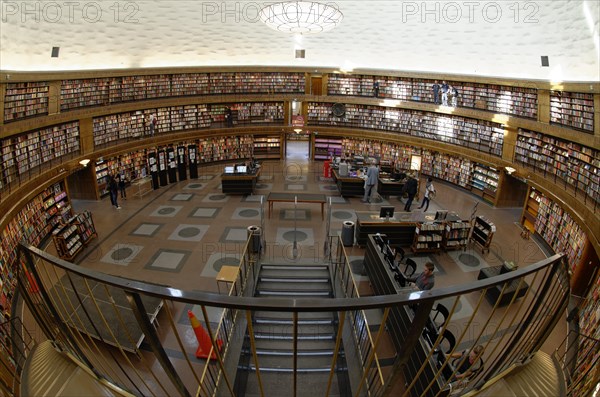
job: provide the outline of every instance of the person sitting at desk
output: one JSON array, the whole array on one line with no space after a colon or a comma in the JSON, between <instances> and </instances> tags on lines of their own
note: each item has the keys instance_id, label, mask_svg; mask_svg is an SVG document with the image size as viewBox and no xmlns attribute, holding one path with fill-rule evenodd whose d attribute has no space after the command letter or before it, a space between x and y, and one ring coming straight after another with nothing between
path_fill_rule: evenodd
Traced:
<instances>
[{"instance_id":1,"label":"person sitting at desk","mask_svg":"<svg viewBox=\"0 0 600 397\"><path fill-rule=\"evenodd\" d=\"M484 362L481 357L484 349L482 345L476 345L474 348L465 350L462 352L457 352L447 355L448 358L455 358L454 362L456 363L456 371L454 377L457 382L453 382L453 387L460 387L466 384L469 379L483 369Z\"/></svg>"},{"instance_id":2,"label":"person sitting at desk","mask_svg":"<svg viewBox=\"0 0 600 397\"><path fill-rule=\"evenodd\" d=\"M430 290L433 288L435 281L435 277L433 273L434 271L434 266L432 262L428 262L425 264L425 268L423 272L416 276L410 277L406 279L409 281L415 283L419 290Z\"/></svg>"}]
</instances>

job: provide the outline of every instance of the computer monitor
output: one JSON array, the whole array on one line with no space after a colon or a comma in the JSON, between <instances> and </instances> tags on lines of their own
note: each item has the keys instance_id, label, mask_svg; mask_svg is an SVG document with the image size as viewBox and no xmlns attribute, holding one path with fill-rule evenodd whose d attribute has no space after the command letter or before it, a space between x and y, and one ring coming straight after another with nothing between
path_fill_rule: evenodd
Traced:
<instances>
[{"instance_id":1,"label":"computer monitor","mask_svg":"<svg viewBox=\"0 0 600 397\"><path fill-rule=\"evenodd\" d=\"M448 214L448 211L446 210L437 210L436 213L434 220L437 221L441 221L445 220Z\"/></svg>"},{"instance_id":2,"label":"computer monitor","mask_svg":"<svg viewBox=\"0 0 600 397\"><path fill-rule=\"evenodd\" d=\"M392 218L394 215L394 207L388 206L383 206L380 208L380 212L379 217L382 218Z\"/></svg>"},{"instance_id":3,"label":"computer monitor","mask_svg":"<svg viewBox=\"0 0 600 397\"><path fill-rule=\"evenodd\" d=\"M234 167L232 166L226 166L224 171L226 174L230 174L234 173Z\"/></svg>"},{"instance_id":4,"label":"computer monitor","mask_svg":"<svg viewBox=\"0 0 600 397\"><path fill-rule=\"evenodd\" d=\"M238 165L236 168L236 172L239 173L246 173L247 171L247 166L243 165Z\"/></svg>"}]
</instances>

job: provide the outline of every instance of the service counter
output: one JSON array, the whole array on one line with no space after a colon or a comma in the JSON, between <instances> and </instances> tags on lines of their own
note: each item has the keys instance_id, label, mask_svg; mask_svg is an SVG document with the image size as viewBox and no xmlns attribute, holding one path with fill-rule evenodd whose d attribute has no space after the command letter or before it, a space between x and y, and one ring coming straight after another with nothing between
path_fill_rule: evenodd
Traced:
<instances>
[{"instance_id":1,"label":"service counter","mask_svg":"<svg viewBox=\"0 0 600 397\"><path fill-rule=\"evenodd\" d=\"M261 168L259 168L251 172L245 173L222 173L221 178L222 191L224 194L243 195L249 195L254 193L258 179L260 174Z\"/></svg>"},{"instance_id":2,"label":"service counter","mask_svg":"<svg viewBox=\"0 0 600 397\"><path fill-rule=\"evenodd\" d=\"M345 197L349 197L356 196L363 197L365 192L364 185L365 181L362 177L350 175L346 176L339 176L339 170L333 168L332 175L335 183L336 183L341 196Z\"/></svg>"},{"instance_id":3,"label":"service counter","mask_svg":"<svg viewBox=\"0 0 600 397\"><path fill-rule=\"evenodd\" d=\"M410 212L395 212L394 216L388 219L379 217L379 212L364 211L364 212L357 211L356 232L355 230L356 241L359 246L366 246L368 234L386 234L392 245L402 247L410 247L413 242L416 228L418 224L428 222L434 222L436 213ZM461 219L454 214L448 214L445 221L458 221Z\"/></svg>"}]
</instances>

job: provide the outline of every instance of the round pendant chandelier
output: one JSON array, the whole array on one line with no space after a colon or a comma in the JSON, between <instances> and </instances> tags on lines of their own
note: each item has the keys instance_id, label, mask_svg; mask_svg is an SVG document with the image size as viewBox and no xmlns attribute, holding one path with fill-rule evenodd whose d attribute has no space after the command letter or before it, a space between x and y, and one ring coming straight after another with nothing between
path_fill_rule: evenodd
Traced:
<instances>
[{"instance_id":1,"label":"round pendant chandelier","mask_svg":"<svg viewBox=\"0 0 600 397\"><path fill-rule=\"evenodd\" d=\"M309 1L288 1L270 4L261 9L260 14L260 20L272 29L285 33L298 34L314 34L328 31L339 25L343 17L339 9L332 5Z\"/></svg>"}]
</instances>

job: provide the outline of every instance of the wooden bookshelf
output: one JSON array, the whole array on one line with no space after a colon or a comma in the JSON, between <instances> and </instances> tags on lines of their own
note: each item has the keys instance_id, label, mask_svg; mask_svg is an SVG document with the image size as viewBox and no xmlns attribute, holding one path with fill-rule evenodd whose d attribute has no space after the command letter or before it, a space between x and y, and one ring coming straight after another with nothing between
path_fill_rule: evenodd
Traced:
<instances>
[{"instance_id":1,"label":"wooden bookshelf","mask_svg":"<svg viewBox=\"0 0 600 397\"><path fill-rule=\"evenodd\" d=\"M504 130L500 124L487 121L414 110L367 105L347 104L345 114L342 118L333 115L331 103L317 103L313 102L308 104L308 121L310 125L357 128L398 132L436 141L470 148L496 156L501 157L504 138Z\"/></svg>"},{"instance_id":2,"label":"wooden bookshelf","mask_svg":"<svg viewBox=\"0 0 600 397\"><path fill-rule=\"evenodd\" d=\"M469 240L469 236L471 227L471 223L468 221L450 221L445 223L444 228L442 244L442 248L445 250L462 249L466 249Z\"/></svg>"},{"instance_id":3,"label":"wooden bookshelf","mask_svg":"<svg viewBox=\"0 0 600 397\"><path fill-rule=\"evenodd\" d=\"M16 275L18 263L17 252L17 247L20 242L24 241L34 246L40 246L55 226L62 220L71 216L71 206L64 182L58 182L49 186L36 195L12 218L1 232L0 239L0 278L2 285L0 296L0 302L7 313L11 313L11 307L17 280Z\"/></svg>"},{"instance_id":4,"label":"wooden bookshelf","mask_svg":"<svg viewBox=\"0 0 600 397\"><path fill-rule=\"evenodd\" d=\"M321 161L326 160L334 156L342 156L343 152L343 143L342 145L343 138L339 137L331 137L319 135L314 135L314 139L313 160Z\"/></svg>"},{"instance_id":5,"label":"wooden bookshelf","mask_svg":"<svg viewBox=\"0 0 600 397\"><path fill-rule=\"evenodd\" d=\"M269 135L267 136L254 136L253 149L253 157L256 159L279 159L282 157L281 136L279 135Z\"/></svg>"},{"instance_id":6,"label":"wooden bookshelf","mask_svg":"<svg viewBox=\"0 0 600 397\"><path fill-rule=\"evenodd\" d=\"M49 98L49 84L46 80L41 82L8 83L6 87L4 102L4 122L6 123L26 118L48 114Z\"/></svg>"},{"instance_id":7,"label":"wooden bookshelf","mask_svg":"<svg viewBox=\"0 0 600 397\"><path fill-rule=\"evenodd\" d=\"M60 107L61 111L66 111L72 109L91 106L98 106L110 104L110 94L111 80L108 78L98 78L94 79L63 80L61 84L60 101Z\"/></svg>"},{"instance_id":8,"label":"wooden bookshelf","mask_svg":"<svg viewBox=\"0 0 600 397\"><path fill-rule=\"evenodd\" d=\"M473 226L471 232L471 240L480 246L483 252L489 252L492 239L496 229L495 225L486 218L482 216L477 216L473 222Z\"/></svg>"},{"instance_id":9,"label":"wooden bookshelf","mask_svg":"<svg viewBox=\"0 0 600 397\"><path fill-rule=\"evenodd\" d=\"M70 261L72 261L76 256L92 238L97 236L91 212L87 211L86 212L72 216L65 220L57 227L52 231L52 236L55 247L60 258Z\"/></svg>"},{"instance_id":10,"label":"wooden bookshelf","mask_svg":"<svg viewBox=\"0 0 600 397\"><path fill-rule=\"evenodd\" d=\"M546 178L550 178L562 180L566 187L576 193L581 192L596 205L600 204L600 151L583 145L544 134L522 129L519 129L515 152L514 161L525 166L542 175Z\"/></svg>"},{"instance_id":11,"label":"wooden bookshelf","mask_svg":"<svg viewBox=\"0 0 600 397\"><path fill-rule=\"evenodd\" d=\"M595 379L598 380L598 373L599 369L597 363L600 357L600 353L594 340L600 340L600 277L597 276L591 287L584 301L579 307L579 333L589 338L578 337L579 346L577 350L576 367L577 378L583 378L583 382L577 382L573 388L573 395L590 395L597 386ZM591 371L587 377L588 371Z\"/></svg>"},{"instance_id":12,"label":"wooden bookshelf","mask_svg":"<svg viewBox=\"0 0 600 397\"><path fill-rule=\"evenodd\" d=\"M472 167L472 176L470 184L471 190L481 196L485 200L495 205L496 195L500 177L500 173L496 168L487 166L479 163L473 162Z\"/></svg>"},{"instance_id":13,"label":"wooden bookshelf","mask_svg":"<svg viewBox=\"0 0 600 397\"><path fill-rule=\"evenodd\" d=\"M472 177L472 164L470 160L455 156L424 150L422 158L422 174L426 175L455 184L466 189L470 189L470 185Z\"/></svg>"},{"instance_id":14,"label":"wooden bookshelf","mask_svg":"<svg viewBox=\"0 0 600 397\"><path fill-rule=\"evenodd\" d=\"M412 245L412 249L414 253L431 252L438 252L441 250L445 226L443 223L433 223L418 223L415 230L414 240Z\"/></svg>"},{"instance_id":15,"label":"wooden bookshelf","mask_svg":"<svg viewBox=\"0 0 600 397\"><path fill-rule=\"evenodd\" d=\"M75 155L80 152L79 125L77 121L63 124L52 126L5 138L1 140L2 156L0 166L0 189L6 188L19 179L27 178L31 171L43 165L68 155Z\"/></svg>"},{"instance_id":16,"label":"wooden bookshelf","mask_svg":"<svg viewBox=\"0 0 600 397\"><path fill-rule=\"evenodd\" d=\"M498 113L510 114L525 118L536 119L538 110L537 89L504 85L451 81L447 83L456 88L458 92L457 106L477 108ZM356 75L328 74L328 95L340 95L370 97L374 96L373 91L373 85L375 81L379 82L379 97L405 101L434 102L433 87L435 80L394 77L388 76ZM443 80L438 80L439 85Z\"/></svg>"},{"instance_id":17,"label":"wooden bookshelf","mask_svg":"<svg viewBox=\"0 0 600 397\"><path fill-rule=\"evenodd\" d=\"M529 193L522 212L521 221L524 227L539 234L555 252L563 252L567 255L567 259L571 272L575 272L576 268L587 259L583 254L587 249L589 242L586 234L567 212L565 212L559 204L553 201L538 190L530 187Z\"/></svg>"},{"instance_id":18,"label":"wooden bookshelf","mask_svg":"<svg viewBox=\"0 0 600 397\"><path fill-rule=\"evenodd\" d=\"M550 122L556 124L583 131L594 134L594 101L593 94L556 91L550 91Z\"/></svg>"}]
</instances>

